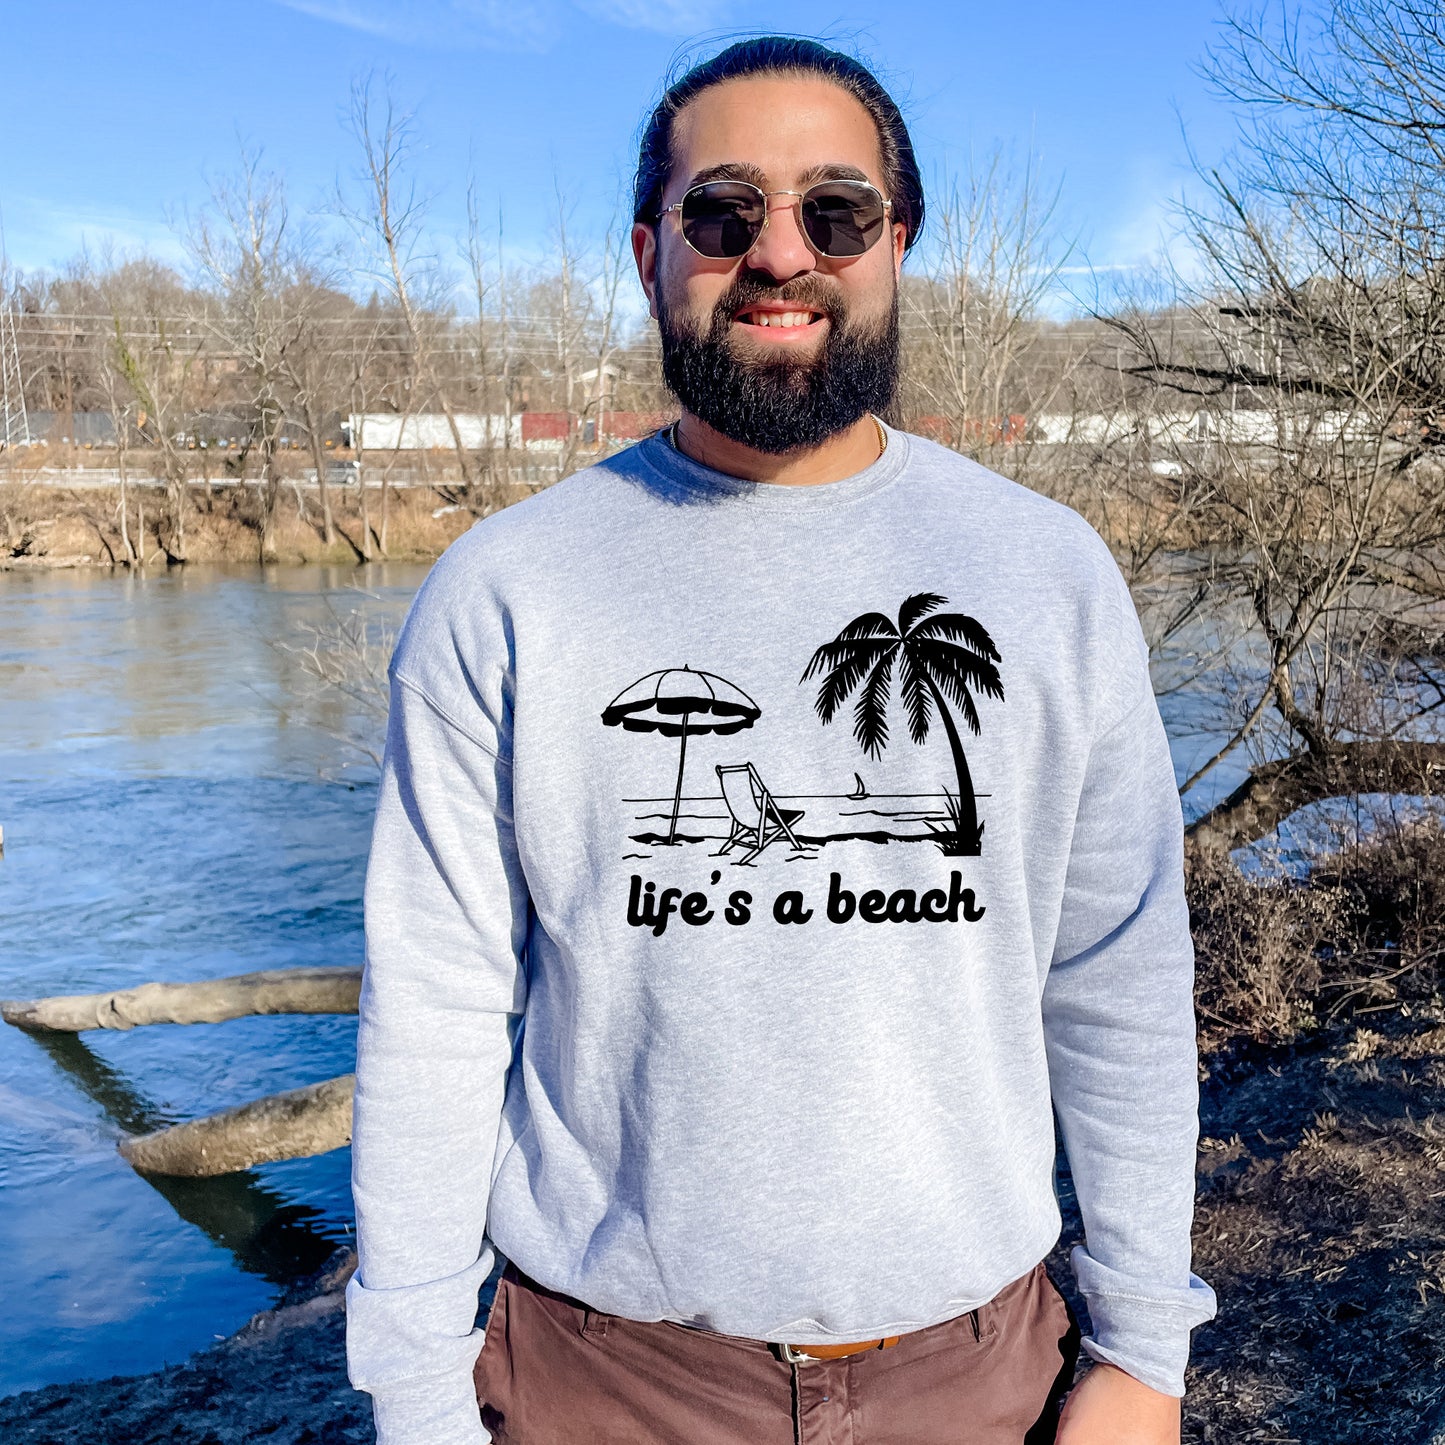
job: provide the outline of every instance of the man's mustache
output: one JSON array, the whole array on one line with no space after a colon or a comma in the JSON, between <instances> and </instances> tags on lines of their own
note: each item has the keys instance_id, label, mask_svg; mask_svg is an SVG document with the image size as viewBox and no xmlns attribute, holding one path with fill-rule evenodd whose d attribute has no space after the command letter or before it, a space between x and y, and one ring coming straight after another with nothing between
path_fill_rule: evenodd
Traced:
<instances>
[{"instance_id":1,"label":"man's mustache","mask_svg":"<svg viewBox=\"0 0 1445 1445\"><path fill-rule=\"evenodd\" d=\"M744 272L739 275L715 304L713 316L714 329L718 332L725 330L739 312L750 306L763 302L787 304L816 311L835 324L845 319L847 312L835 288L821 278L814 276L799 277L779 285L769 283L757 273Z\"/></svg>"}]
</instances>

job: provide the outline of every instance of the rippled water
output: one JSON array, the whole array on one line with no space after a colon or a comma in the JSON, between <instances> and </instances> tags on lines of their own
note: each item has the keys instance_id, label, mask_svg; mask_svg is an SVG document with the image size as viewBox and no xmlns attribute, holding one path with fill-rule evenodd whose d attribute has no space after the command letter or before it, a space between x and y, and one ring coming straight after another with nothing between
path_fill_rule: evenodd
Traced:
<instances>
[{"instance_id":1,"label":"rippled water","mask_svg":"<svg viewBox=\"0 0 1445 1445\"><path fill-rule=\"evenodd\" d=\"M345 782L348 753L332 737L349 719L274 642L305 642L299 627L356 609L397 613L425 574L424 566L366 570L193 568L141 578L77 572L0 574L0 958L0 996L29 997L295 965L360 963L361 882L374 794L369 781ZM198 1116L270 1092L345 1073L352 1067L354 1018L294 1017L46 1038L0 1027L0 1239L4 1246L6 1308L0 1312L0 1394L51 1382L157 1368L236 1328L350 1236L349 1151L274 1164L217 1180L146 1181L114 1152L120 1134Z\"/></svg>"},{"instance_id":2,"label":"rippled water","mask_svg":"<svg viewBox=\"0 0 1445 1445\"><path fill-rule=\"evenodd\" d=\"M301 629L355 609L396 616L426 572L425 566L384 566L365 570L205 568L135 578L96 572L0 573L0 818L6 845L0 864L0 997L31 997L297 965L361 961L361 887L373 794L370 781L335 782L349 756L334 738L354 722L334 695L323 697L278 642L305 642ZM115 1153L120 1134L174 1122L351 1070L355 1020L298 1016L43 1038L0 1026L0 1240L4 1247L6 1309L0 1312L0 1395L49 1382L155 1369L233 1330L350 1236L349 1150L209 1181L146 1181ZM1181 770L1214 747L1208 729L1190 728L1187 700L1165 700ZM1238 780L1222 770L1216 788Z\"/></svg>"}]
</instances>

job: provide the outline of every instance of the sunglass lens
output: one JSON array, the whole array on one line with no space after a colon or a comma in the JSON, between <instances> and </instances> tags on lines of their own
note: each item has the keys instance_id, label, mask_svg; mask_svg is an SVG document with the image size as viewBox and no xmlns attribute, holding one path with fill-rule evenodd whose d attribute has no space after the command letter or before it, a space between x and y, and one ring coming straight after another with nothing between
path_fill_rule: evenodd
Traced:
<instances>
[{"instance_id":1,"label":"sunglass lens","mask_svg":"<svg viewBox=\"0 0 1445 1445\"><path fill-rule=\"evenodd\" d=\"M830 257L840 258L861 255L871 247L881 234L885 218L882 198L869 187L842 182L826 182L810 188L803 199L802 216L804 227L819 252Z\"/></svg>"},{"instance_id":2,"label":"sunglass lens","mask_svg":"<svg viewBox=\"0 0 1445 1445\"><path fill-rule=\"evenodd\" d=\"M700 254L714 258L734 258L746 254L760 234L765 214L765 201L757 189L744 183L710 182L694 188L683 197L681 224L685 239Z\"/></svg>"}]
</instances>

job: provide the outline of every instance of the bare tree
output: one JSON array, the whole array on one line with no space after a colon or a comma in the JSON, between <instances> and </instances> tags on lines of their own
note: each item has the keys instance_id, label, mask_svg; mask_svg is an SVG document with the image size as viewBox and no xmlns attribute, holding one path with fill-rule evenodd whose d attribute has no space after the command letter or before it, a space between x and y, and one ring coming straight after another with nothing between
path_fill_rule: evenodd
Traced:
<instances>
[{"instance_id":1,"label":"bare tree","mask_svg":"<svg viewBox=\"0 0 1445 1445\"><path fill-rule=\"evenodd\" d=\"M480 220L475 177L469 181L467 196L467 236L465 254L474 300L474 350L470 360L479 388L479 404L486 421L485 443L487 448L489 485L493 498L500 502L512 482L514 350L509 311L509 278L505 258L503 222L500 207L497 220L495 263L489 263Z\"/></svg>"},{"instance_id":2,"label":"bare tree","mask_svg":"<svg viewBox=\"0 0 1445 1445\"><path fill-rule=\"evenodd\" d=\"M344 356L347 373L346 392L352 427L351 445L358 492L361 533L360 550L365 561L373 561L378 549L382 557L386 555L388 477L385 469L381 478L381 501L382 513L379 533L374 527L367 493L365 414L369 410L368 401L375 383L374 364L385 322L373 309L349 328L351 342Z\"/></svg>"},{"instance_id":3,"label":"bare tree","mask_svg":"<svg viewBox=\"0 0 1445 1445\"><path fill-rule=\"evenodd\" d=\"M1445 751L1435 720L1445 699L1440 672L1445 531L1445 407L1445 164L1445 20L1437 8L1390 0L1332 0L1318 25L1235 16L1212 60L1215 83L1248 108L1240 149L1228 166L1203 173L1213 201L1186 212L1189 235L1207 267L1206 282L1194 288L1188 333L1139 317L1114 319L1132 352L1127 373L1197 409L1200 431L1183 484L1192 491L1213 551L1208 562L1222 691L1233 699L1225 740L1185 783L1190 787L1242 748L1251 761L1246 781L1196 825L1195 838L1229 845L1266 832L1300 805L1343 793L1440 791Z\"/></svg>"},{"instance_id":4,"label":"bare tree","mask_svg":"<svg viewBox=\"0 0 1445 1445\"><path fill-rule=\"evenodd\" d=\"M1045 191L1031 162L1015 172L997 151L982 166L951 182L932 209L934 237L921 274L908 278L901 295L901 322L907 334L905 404L915 417L927 416L929 429L960 450L1002 464L1002 446L1017 446L1026 440L1012 418L1048 410L1081 358L1058 343L1068 332L1049 337L1039 313L1072 249L1059 235L1056 220L1057 191ZM1054 341L1049 367L1034 366L1047 339ZM1016 468L1024 452L1008 457Z\"/></svg>"},{"instance_id":5,"label":"bare tree","mask_svg":"<svg viewBox=\"0 0 1445 1445\"><path fill-rule=\"evenodd\" d=\"M1236 322L1218 379L1232 385L1251 382L1344 406L1367 407L1392 430L1400 465L1445 444L1445 10L1413 0L1331 0L1318 16L1233 14L1210 71L1219 91L1249 108L1241 151L1232 172L1209 173L1217 203L1209 218L1226 223L1207 250L1231 302L1227 312Z\"/></svg>"},{"instance_id":6,"label":"bare tree","mask_svg":"<svg viewBox=\"0 0 1445 1445\"><path fill-rule=\"evenodd\" d=\"M484 515L488 500L446 387L437 381L438 334L446 329L450 316L442 294L445 289L433 254L425 248L426 201L408 174L413 137L413 116L398 111L388 93L379 102L372 96L372 80L368 77L352 84L350 126L361 155L364 198L355 203L340 201L340 211L373 253L373 269L402 318L410 344L413 392L419 383L443 410L452 439L461 480L461 487L435 486L446 501Z\"/></svg>"},{"instance_id":7,"label":"bare tree","mask_svg":"<svg viewBox=\"0 0 1445 1445\"><path fill-rule=\"evenodd\" d=\"M313 709L302 718L356 754L375 770L381 767L389 704L388 668L402 619L393 605L359 589L345 611L329 600L330 619L321 624L300 624L300 641L278 641L272 645L298 664L303 674L316 684L310 699ZM354 758L342 766L358 765Z\"/></svg>"},{"instance_id":8,"label":"bare tree","mask_svg":"<svg viewBox=\"0 0 1445 1445\"><path fill-rule=\"evenodd\" d=\"M214 183L209 207L193 220L185 240L194 262L211 293L199 319L243 363L251 383L252 437L261 457L262 487L258 530L261 561L276 557L276 517L283 472L277 455L286 414L285 402L289 379L285 354L296 338L297 321L283 299L293 279L289 207L280 178L262 169L259 153L243 151L238 174Z\"/></svg>"},{"instance_id":9,"label":"bare tree","mask_svg":"<svg viewBox=\"0 0 1445 1445\"><path fill-rule=\"evenodd\" d=\"M195 401L195 373L203 342L202 332L182 319L188 299L179 277L168 269L143 259L108 269L99 292L106 332L98 374L117 423L118 446L126 446L131 423L156 451L166 484L167 500L164 532L158 525L156 535L170 565L185 562L187 553L185 527L188 504L188 470L184 447L185 423ZM137 559L144 566L147 548L142 521L134 546ZM127 522L123 522L126 548L131 548ZM125 495L122 491L122 517L125 513ZM126 392L131 400L120 405Z\"/></svg>"},{"instance_id":10,"label":"bare tree","mask_svg":"<svg viewBox=\"0 0 1445 1445\"><path fill-rule=\"evenodd\" d=\"M117 469L119 483L118 526L125 565L136 566L137 555L129 533L128 465L132 427L135 423L138 400L126 377L121 361L125 320L119 298L108 284L112 278L108 273L98 287L102 295L108 295L111 318L111 331L98 359L97 370L106 406L115 432Z\"/></svg>"},{"instance_id":11,"label":"bare tree","mask_svg":"<svg viewBox=\"0 0 1445 1445\"><path fill-rule=\"evenodd\" d=\"M289 328L288 339L279 361L288 386L290 401L306 432L317 479L324 542L333 546L339 534L360 561L371 560L371 541L364 491L361 496L361 540L359 544L334 522L324 436L329 413L336 409L334 403L364 376L373 352L375 324L351 324L352 303L332 286L332 275L317 264L315 247L310 247L307 255L293 255L284 298Z\"/></svg>"}]
</instances>

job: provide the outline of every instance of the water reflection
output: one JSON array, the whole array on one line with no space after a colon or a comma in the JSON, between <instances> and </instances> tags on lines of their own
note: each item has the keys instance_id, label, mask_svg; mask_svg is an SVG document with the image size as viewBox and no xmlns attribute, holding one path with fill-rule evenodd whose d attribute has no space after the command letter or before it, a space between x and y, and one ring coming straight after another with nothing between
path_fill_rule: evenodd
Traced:
<instances>
[{"instance_id":1,"label":"water reflection","mask_svg":"<svg viewBox=\"0 0 1445 1445\"><path fill-rule=\"evenodd\" d=\"M142 576L98 572L0 573L0 817L8 843L0 869L0 997L33 997L361 959L361 889L372 793L322 783L344 760L333 737L350 719L277 644L305 642L305 630L357 608L396 618L428 570L424 564L386 565L368 569L193 567ZM355 1019L277 1017L234 1020L221 1030L169 1028L45 1040L0 1028L0 1222L9 1286L0 1320L0 1394L45 1383L155 1369L234 1329L328 1257L352 1227L347 1150L216 1179L168 1180L137 1175L114 1151L116 1132L143 1131L350 1070L354 1062Z\"/></svg>"},{"instance_id":2,"label":"water reflection","mask_svg":"<svg viewBox=\"0 0 1445 1445\"><path fill-rule=\"evenodd\" d=\"M395 618L426 573L424 565L388 564L359 569L202 567L144 576L89 573L5 574L0 579L0 775L13 766L29 777L104 772L230 776L324 771L336 762L335 733L346 731L347 709L339 695L319 691L281 644L306 643L305 629L354 610Z\"/></svg>"},{"instance_id":3,"label":"water reflection","mask_svg":"<svg viewBox=\"0 0 1445 1445\"><path fill-rule=\"evenodd\" d=\"M180 1219L199 1228L212 1241L228 1251L242 1270L280 1286L316 1271L336 1249L335 1241L317 1227L324 1216L311 1206L289 1203L248 1171L209 1178L185 1178L136 1173L171 1205ZM99 1106L118 1129L129 1134L146 1132L175 1122L108 1063L95 1054L77 1034L35 1034L34 1039L67 1076Z\"/></svg>"}]
</instances>

